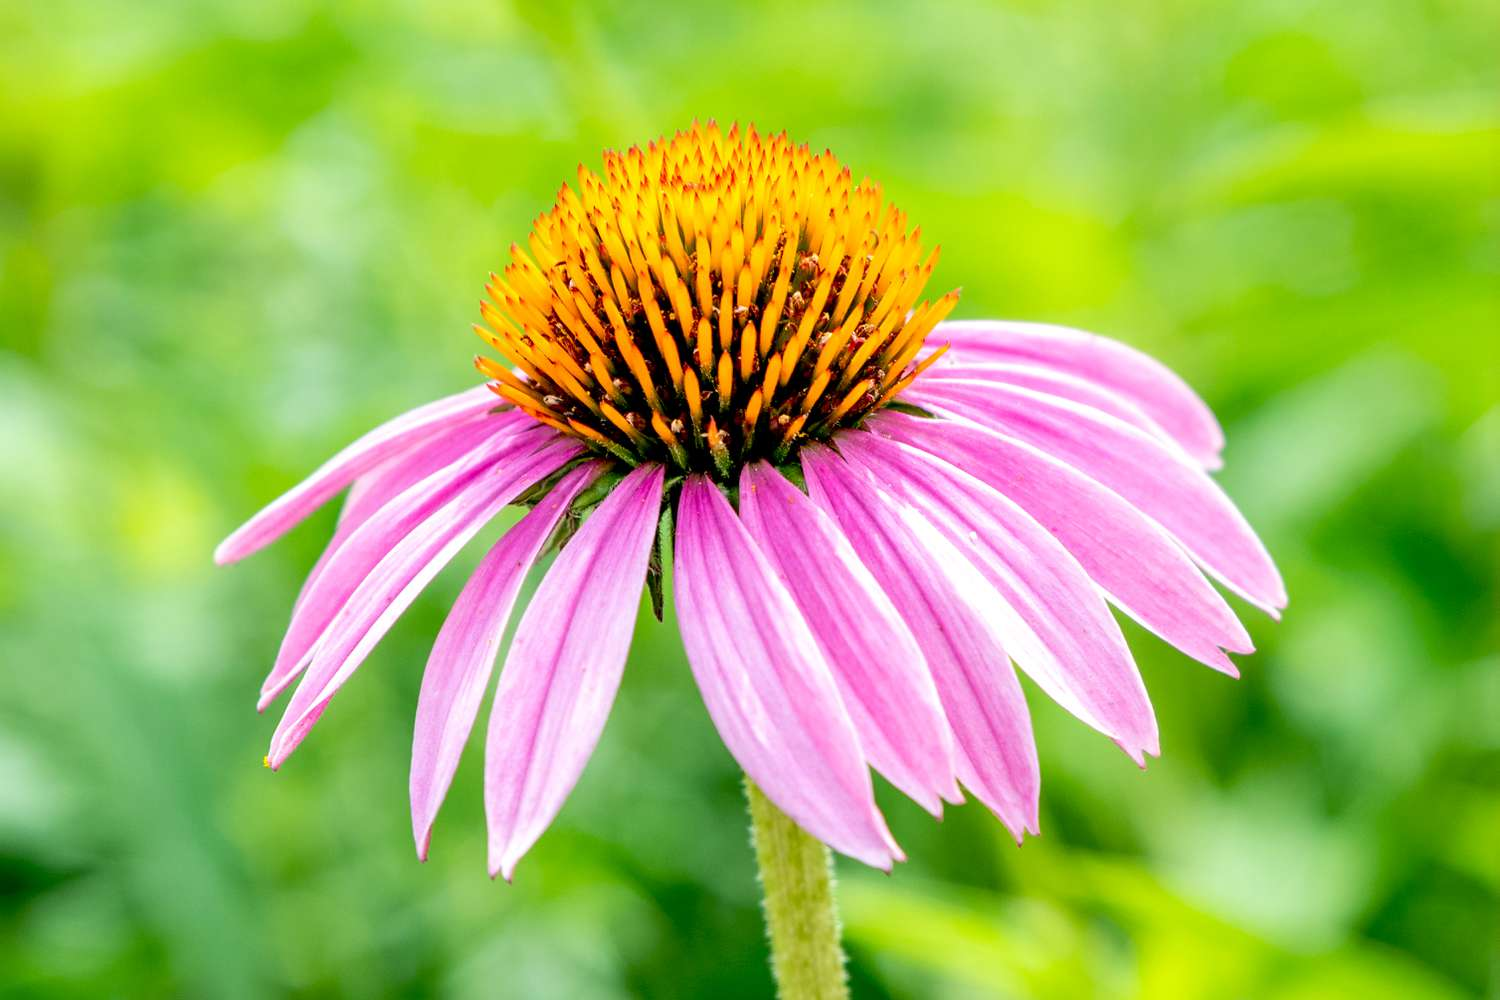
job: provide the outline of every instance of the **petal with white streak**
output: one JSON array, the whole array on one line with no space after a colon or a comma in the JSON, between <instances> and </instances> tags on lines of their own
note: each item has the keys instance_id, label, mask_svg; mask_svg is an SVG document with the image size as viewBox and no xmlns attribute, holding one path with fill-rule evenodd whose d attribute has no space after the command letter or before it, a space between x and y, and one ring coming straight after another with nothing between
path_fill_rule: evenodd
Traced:
<instances>
[{"instance_id":1,"label":"petal with white streak","mask_svg":"<svg viewBox=\"0 0 1500 1000\"><path fill-rule=\"evenodd\" d=\"M222 542L215 551L215 560L219 565L239 560L277 539L362 474L445 427L478 418L497 405L497 398L483 385L416 408L369 431L328 460L311 475L264 508Z\"/></svg>"},{"instance_id":2,"label":"petal with white streak","mask_svg":"<svg viewBox=\"0 0 1500 1000\"><path fill-rule=\"evenodd\" d=\"M719 489L703 476L690 476L683 487L676 526L674 588L682 639L707 708L729 752L771 801L809 833L841 852L886 871L900 855L875 805L869 772L854 728L819 648L790 595Z\"/></svg>"},{"instance_id":3,"label":"petal with white streak","mask_svg":"<svg viewBox=\"0 0 1500 1000\"><path fill-rule=\"evenodd\" d=\"M838 448L849 461L868 468L887 489L910 499L985 576L999 597L988 610L1010 656L1053 698L1079 718L1114 739L1138 763L1144 763L1143 754L1159 754L1158 726L1143 683L1124 639L1101 594L1075 560L1057 540L1014 503L966 473L922 451L867 432L851 431L837 436Z\"/></svg>"},{"instance_id":4,"label":"petal with white streak","mask_svg":"<svg viewBox=\"0 0 1500 1000\"><path fill-rule=\"evenodd\" d=\"M390 458L352 482L340 511L334 533L304 581L294 606L294 612L316 584L317 579L343 543L367 520L405 490L473 451L478 444L494 439L497 431L509 428L512 432L536 427L536 422L518 410L491 415L485 420L474 420L444 428L403 452ZM275 667L262 686L262 696L282 690L287 679Z\"/></svg>"},{"instance_id":5,"label":"petal with white streak","mask_svg":"<svg viewBox=\"0 0 1500 1000\"><path fill-rule=\"evenodd\" d=\"M415 719L410 784L413 830L419 857L426 858L432 825L450 785L493 670L496 655L526 575L575 498L602 470L597 463L586 463L569 472L520 521L500 538L479 564L458 597L436 639L423 676Z\"/></svg>"},{"instance_id":6,"label":"petal with white streak","mask_svg":"<svg viewBox=\"0 0 1500 1000\"><path fill-rule=\"evenodd\" d=\"M556 433L536 423L519 432L511 423L480 424L434 447L431 457L446 463L402 490L355 528L308 580L298 600L269 676L263 684L258 709L266 708L305 667L331 622L382 558L421 523L491 466L519 461Z\"/></svg>"},{"instance_id":7,"label":"petal with white streak","mask_svg":"<svg viewBox=\"0 0 1500 1000\"><path fill-rule=\"evenodd\" d=\"M948 380L991 381L1013 385L1061 397L1096 408L1151 433L1174 447L1180 447L1177 441L1131 400L1103 386L1066 372L1035 364L1003 362L965 363L957 359L948 363L946 357L922 376L924 384Z\"/></svg>"},{"instance_id":8,"label":"petal with white streak","mask_svg":"<svg viewBox=\"0 0 1500 1000\"><path fill-rule=\"evenodd\" d=\"M1083 331L1041 323L977 320L942 323L928 336L928 344L951 343L954 355L965 361L1002 360L1032 362L1053 367L1091 381L1131 400L1170 434L1205 468L1216 469L1222 464L1219 456L1224 444L1223 433L1211 410L1183 379L1156 359L1119 341Z\"/></svg>"},{"instance_id":9,"label":"petal with white streak","mask_svg":"<svg viewBox=\"0 0 1500 1000\"><path fill-rule=\"evenodd\" d=\"M914 636L831 517L766 462L749 465L741 473L739 497L741 521L771 562L802 613L828 663L869 762L892 783L937 816L941 814L941 798L961 801L953 777L952 741L933 680Z\"/></svg>"},{"instance_id":10,"label":"petal with white streak","mask_svg":"<svg viewBox=\"0 0 1500 1000\"><path fill-rule=\"evenodd\" d=\"M1221 650L1242 653L1254 651L1249 637L1229 606L1167 532L1118 495L1072 467L1015 438L964 423L889 413L870 420L869 428L943 458L1012 499L1055 536L1118 607L1148 629L1183 652L1233 677L1239 672Z\"/></svg>"},{"instance_id":11,"label":"petal with white streak","mask_svg":"<svg viewBox=\"0 0 1500 1000\"><path fill-rule=\"evenodd\" d=\"M1151 435L1094 408L1013 386L992 383L951 381L910 389L906 397L918 405L999 429L1058 458L1111 489L1168 530L1199 564L1233 591L1275 616L1286 603L1285 587L1266 550L1239 511L1205 471L1184 460L1180 452L1161 443Z\"/></svg>"},{"instance_id":12,"label":"petal with white streak","mask_svg":"<svg viewBox=\"0 0 1500 1000\"><path fill-rule=\"evenodd\" d=\"M598 742L618 688L632 636L661 505L664 472L659 465L645 465L631 472L586 519L552 565L520 620L499 680L487 732L485 786L491 873L510 879L518 862L551 823L577 781Z\"/></svg>"},{"instance_id":13,"label":"petal with white streak","mask_svg":"<svg viewBox=\"0 0 1500 1000\"><path fill-rule=\"evenodd\" d=\"M985 608L999 599L983 576L929 521L907 504L881 490L867 471L851 467L825 446L804 447L801 457L812 500L832 515L874 577L909 623L929 666L954 736L958 779L1001 819L1018 841L1025 831L1036 832L1040 782L1039 767L1029 713L1018 680Z\"/></svg>"},{"instance_id":14,"label":"petal with white streak","mask_svg":"<svg viewBox=\"0 0 1500 1000\"><path fill-rule=\"evenodd\" d=\"M558 470L579 453L579 446L570 439L560 438L516 462L494 465L462 486L444 505L426 517L384 555L344 603L317 644L305 674L273 736L267 762L276 769L301 742L334 696L372 649L437 572L489 521L528 487Z\"/></svg>"}]
</instances>

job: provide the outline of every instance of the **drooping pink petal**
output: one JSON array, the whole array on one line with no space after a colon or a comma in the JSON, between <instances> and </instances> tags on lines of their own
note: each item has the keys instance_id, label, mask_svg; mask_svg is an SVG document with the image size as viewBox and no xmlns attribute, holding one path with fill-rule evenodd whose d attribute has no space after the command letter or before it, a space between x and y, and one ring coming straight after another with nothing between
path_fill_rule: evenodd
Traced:
<instances>
[{"instance_id":1,"label":"drooping pink petal","mask_svg":"<svg viewBox=\"0 0 1500 1000\"><path fill-rule=\"evenodd\" d=\"M271 672L263 684L258 709L266 708L307 664L317 642L366 576L403 537L452 498L455 493L493 464L516 462L556 434L538 423L518 431L512 423L478 423L472 434L468 431L434 449L433 458L446 459L446 464L406 487L350 533L308 580L296 605Z\"/></svg>"},{"instance_id":2,"label":"drooping pink petal","mask_svg":"<svg viewBox=\"0 0 1500 1000\"><path fill-rule=\"evenodd\" d=\"M342 543L372 515L409 487L472 451L477 444L493 438L497 432L508 427L513 431L536 427L536 422L522 411L510 410L446 427L421 440L406 450L389 458L351 483L338 517L334 534L305 580L297 599L298 606L315 584L319 575Z\"/></svg>"},{"instance_id":3,"label":"drooping pink petal","mask_svg":"<svg viewBox=\"0 0 1500 1000\"><path fill-rule=\"evenodd\" d=\"M959 780L991 809L1019 840L1024 831L1036 832L1040 776L1029 712L1016 677L986 608L999 600L992 587L943 534L910 505L882 491L867 471L853 468L826 447L814 445L800 452L812 500L832 515L869 570L909 624L931 671L955 739L955 755Z\"/></svg>"},{"instance_id":4,"label":"drooping pink petal","mask_svg":"<svg viewBox=\"0 0 1500 1000\"><path fill-rule=\"evenodd\" d=\"M215 551L215 561L221 565L241 559L273 541L347 486L357 477L442 428L480 417L497 405L497 397L483 385L417 408L376 427L332 457L310 476L264 508L222 542Z\"/></svg>"},{"instance_id":5,"label":"drooping pink petal","mask_svg":"<svg viewBox=\"0 0 1500 1000\"><path fill-rule=\"evenodd\" d=\"M1162 427L1129 399L1103 386L1063 371L1036 364L1012 362L965 363L956 358L950 363L946 355L923 376L924 383L953 380L1001 382L1069 399L1099 409L1152 434L1175 447L1181 447Z\"/></svg>"},{"instance_id":6,"label":"drooping pink petal","mask_svg":"<svg viewBox=\"0 0 1500 1000\"><path fill-rule=\"evenodd\" d=\"M483 434L485 429L500 430L509 427L512 432L537 428L537 422L519 409L487 415L483 420L470 422L438 433L414 449L397 457L381 468L373 471L357 491L352 488L339 517L338 532L346 537L361 524L411 485L444 467L465 451L465 443L475 440L475 432Z\"/></svg>"},{"instance_id":7,"label":"drooping pink petal","mask_svg":"<svg viewBox=\"0 0 1500 1000\"><path fill-rule=\"evenodd\" d=\"M1191 657L1233 676L1239 676L1234 664L1220 650L1249 653L1254 645L1231 609L1167 533L1120 496L1074 468L1017 439L974 426L947 420L931 420L888 412L870 421L870 429L946 459L1010 498L1053 533L1118 607L1144 626Z\"/></svg>"},{"instance_id":8,"label":"drooping pink petal","mask_svg":"<svg viewBox=\"0 0 1500 1000\"><path fill-rule=\"evenodd\" d=\"M272 739L267 761L274 770L296 749L338 690L431 579L482 527L528 487L558 470L578 454L580 447L574 440L554 436L552 442L516 461L487 467L481 474L460 486L442 506L420 521L382 557L339 609L312 653L311 661Z\"/></svg>"},{"instance_id":9,"label":"drooping pink petal","mask_svg":"<svg viewBox=\"0 0 1500 1000\"><path fill-rule=\"evenodd\" d=\"M767 557L803 615L828 663L865 755L875 769L934 815L941 816L941 798L962 801L954 780L953 742L934 683L911 631L832 519L768 463L761 461L742 469L738 502L742 523Z\"/></svg>"},{"instance_id":10,"label":"drooping pink petal","mask_svg":"<svg viewBox=\"0 0 1500 1000\"><path fill-rule=\"evenodd\" d=\"M707 708L727 748L748 775L778 807L812 835L845 854L886 871L900 854L875 804L870 776L855 730L817 644L790 595L725 498L708 478L696 475L686 480L680 498L675 542L674 591L684 646Z\"/></svg>"},{"instance_id":11,"label":"drooping pink petal","mask_svg":"<svg viewBox=\"0 0 1500 1000\"><path fill-rule=\"evenodd\" d=\"M990 383L952 381L911 388L905 397L926 408L973 421L997 429L1037 447L1110 488L1170 532L1198 563L1229 588L1274 616L1287 603L1284 585L1266 550L1239 511L1205 471L1184 460L1179 451L1163 445L1151 435L1091 407L1013 386Z\"/></svg>"},{"instance_id":12,"label":"drooping pink petal","mask_svg":"<svg viewBox=\"0 0 1500 1000\"><path fill-rule=\"evenodd\" d=\"M1205 468L1218 469L1224 441L1223 433L1211 410L1179 376L1155 359L1119 341L1070 328L1038 323L974 320L942 323L927 338L930 344L951 343L955 357L965 361L1004 360L1033 362L1057 368L1098 384L1130 399L1169 433Z\"/></svg>"},{"instance_id":13,"label":"drooping pink petal","mask_svg":"<svg viewBox=\"0 0 1500 1000\"><path fill-rule=\"evenodd\" d=\"M602 466L589 462L568 472L547 495L495 544L470 577L439 632L423 676L416 715L411 766L410 791L414 835L419 856L425 861L433 822L450 785L488 683L503 634L528 571L574 499L599 475Z\"/></svg>"},{"instance_id":14,"label":"drooping pink petal","mask_svg":"<svg viewBox=\"0 0 1500 1000\"><path fill-rule=\"evenodd\" d=\"M342 527L353 511L358 510L361 498L374 484L384 478L385 474L404 459L407 453L402 453L382 462L369 471L355 478L350 484L347 490L337 518L336 527Z\"/></svg>"},{"instance_id":15,"label":"drooping pink petal","mask_svg":"<svg viewBox=\"0 0 1500 1000\"><path fill-rule=\"evenodd\" d=\"M1099 590L1063 546L1013 502L962 471L922 451L867 432L851 430L835 438L846 460L869 469L886 490L905 496L927 516L987 579L1000 599L986 609L1012 658L1053 698L1079 718L1114 739L1139 765L1147 754L1159 754L1158 728L1146 690L1124 639Z\"/></svg>"},{"instance_id":16,"label":"drooping pink petal","mask_svg":"<svg viewBox=\"0 0 1500 1000\"><path fill-rule=\"evenodd\" d=\"M658 464L638 467L616 486L561 551L521 618L499 680L487 734L485 784L490 870L510 879L518 862L550 824L580 776L597 743L615 697L630 644L661 505L664 471Z\"/></svg>"}]
</instances>

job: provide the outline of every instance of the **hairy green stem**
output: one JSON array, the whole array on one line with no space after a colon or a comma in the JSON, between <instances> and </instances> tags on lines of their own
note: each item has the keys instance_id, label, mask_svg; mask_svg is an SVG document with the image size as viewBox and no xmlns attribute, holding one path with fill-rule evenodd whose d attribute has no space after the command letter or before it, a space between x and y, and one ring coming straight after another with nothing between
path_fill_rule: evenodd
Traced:
<instances>
[{"instance_id":1,"label":"hairy green stem","mask_svg":"<svg viewBox=\"0 0 1500 1000\"><path fill-rule=\"evenodd\" d=\"M840 926L834 897L831 858L828 848L799 827L779 810L747 776L745 780L755 852L757 857L774 974L780 1000L845 1000L849 995L840 940Z\"/></svg>"}]
</instances>

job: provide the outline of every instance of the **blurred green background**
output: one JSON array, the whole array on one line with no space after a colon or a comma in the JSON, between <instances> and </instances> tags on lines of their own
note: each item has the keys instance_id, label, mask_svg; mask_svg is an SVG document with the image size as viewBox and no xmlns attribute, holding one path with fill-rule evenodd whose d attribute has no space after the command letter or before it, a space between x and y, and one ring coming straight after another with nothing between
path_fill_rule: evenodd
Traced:
<instances>
[{"instance_id":1,"label":"blurred green background","mask_svg":"<svg viewBox=\"0 0 1500 1000\"><path fill-rule=\"evenodd\" d=\"M1130 630L1162 721L1164 756L1144 771L1029 689L1043 746L1043 836L1018 850L977 804L953 810L941 825L881 787L891 824L912 859L889 877L839 862L852 975L861 998L1500 996L1500 689L1496 579L1500 499L1500 98L1496 9L1479 0L947 4L775 3L760 7L363 2L8 2L0 6L0 901L0 991L84 997L767 997L770 989L738 779L698 700L673 626L644 619L603 744L559 820L507 886L485 878L478 740L461 768L425 866L414 860L405 794L418 674L472 551L442 576L379 648L292 764L274 776L259 762L276 717L252 709L293 599L332 525L331 509L245 565L214 570L214 542L374 421L474 382L470 332L483 279L581 161L709 116L787 130L878 179L945 252L937 283L966 289L958 314L1060 321L1124 337L1181 370L1222 414L1230 437L1223 480L1279 557L1293 600L1281 626L1240 605L1260 649L1236 684Z\"/></svg>"}]
</instances>

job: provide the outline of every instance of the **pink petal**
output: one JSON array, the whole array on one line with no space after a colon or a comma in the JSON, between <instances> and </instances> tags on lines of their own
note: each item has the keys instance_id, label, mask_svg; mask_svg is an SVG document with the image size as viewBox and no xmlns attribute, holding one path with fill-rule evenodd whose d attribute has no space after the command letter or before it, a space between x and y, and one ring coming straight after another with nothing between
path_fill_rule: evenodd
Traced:
<instances>
[{"instance_id":1,"label":"pink petal","mask_svg":"<svg viewBox=\"0 0 1500 1000\"><path fill-rule=\"evenodd\" d=\"M511 880L516 864L548 827L579 778L598 741L616 693L627 656L661 506L664 471L659 465L639 466L617 485L561 551L527 608L519 624L499 680L488 728L485 781L490 870Z\"/></svg>"},{"instance_id":2,"label":"pink petal","mask_svg":"<svg viewBox=\"0 0 1500 1000\"><path fill-rule=\"evenodd\" d=\"M870 470L885 489L910 499L986 577L1000 599L987 609L1011 657L1055 700L1081 719L1112 738L1139 764L1144 764L1144 753L1159 754L1158 727L1143 683L1122 635L1103 598L1084 571L1056 539L1014 503L962 471L917 449L863 431L840 434L836 443L847 460Z\"/></svg>"},{"instance_id":3,"label":"pink petal","mask_svg":"<svg viewBox=\"0 0 1500 1000\"><path fill-rule=\"evenodd\" d=\"M875 804L870 776L854 728L817 644L792 599L718 488L703 476L689 476L682 489L675 540L674 593L684 645L707 708L727 748L748 775L779 808L811 834L844 854L886 871L900 854Z\"/></svg>"},{"instance_id":4,"label":"pink petal","mask_svg":"<svg viewBox=\"0 0 1500 1000\"><path fill-rule=\"evenodd\" d=\"M1242 653L1254 651L1249 637L1229 607L1169 535L1118 495L1068 465L1015 438L953 421L922 419L889 412L869 422L870 429L947 459L1014 501L1056 536L1112 601L1135 620L1189 655L1234 677L1239 673L1220 648Z\"/></svg>"},{"instance_id":5,"label":"pink petal","mask_svg":"<svg viewBox=\"0 0 1500 1000\"><path fill-rule=\"evenodd\" d=\"M435 460L443 463L434 472L412 483L352 530L308 580L298 601L271 672L263 684L259 709L267 707L307 664L315 646L337 614L375 565L405 536L486 469L499 463L517 462L556 434L538 423L518 431L510 421L491 425L485 420L434 447L430 455L409 457L411 463Z\"/></svg>"},{"instance_id":6,"label":"pink petal","mask_svg":"<svg viewBox=\"0 0 1500 1000\"><path fill-rule=\"evenodd\" d=\"M494 545L471 576L449 614L437 638L423 676L416 717L411 766L410 791L414 834L419 857L426 859L432 824L450 785L489 680L497 652L523 581L541 550L576 497L602 471L598 463L587 463L569 471L547 495Z\"/></svg>"},{"instance_id":7,"label":"pink petal","mask_svg":"<svg viewBox=\"0 0 1500 1000\"><path fill-rule=\"evenodd\" d=\"M1008 321L956 321L940 324L929 336L929 344L952 343L952 351L961 361L1016 361L1033 362L1068 372L1120 394L1136 404L1171 435L1205 468L1218 468L1225 438L1211 410L1181 378L1155 359L1119 341L1078 330L1045 324Z\"/></svg>"},{"instance_id":8,"label":"pink petal","mask_svg":"<svg viewBox=\"0 0 1500 1000\"><path fill-rule=\"evenodd\" d=\"M827 662L868 761L893 784L935 815L941 815L941 798L962 801L954 781L952 739L933 680L912 633L832 519L769 464L762 462L745 467L740 477L740 515L745 528L767 557L804 617Z\"/></svg>"},{"instance_id":9,"label":"pink petal","mask_svg":"<svg viewBox=\"0 0 1500 1000\"><path fill-rule=\"evenodd\" d=\"M215 551L214 560L220 564L237 561L275 540L362 474L442 428L480 417L498 404L495 395L483 385L414 409L373 429L332 457L310 476L268 505L222 542Z\"/></svg>"},{"instance_id":10,"label":"pink petal","mask_svg":"<svg viewBox=\"0 0 1500 1000\"><path fill-rule=\"evenodd\" d=\"M491 466L477 477L464 483L444 504L422 520L383 555L340 608L314 650L306 672L274 734L268 756L270 767L277 768L299 745L338 690L431 579L488 522L525 489L556 471L579 453L578 443L556 436L551 443L517 461Z\"/></svg>"},{"instance_id":11,"label":"pink petal","mask_svg":"<svg viewBox=\"0 0 1500 1000\"><path fill-rule=\"evenodd\" d=\"M1287 601L1281 578L1267 552L1239 511L1209 476L1150 435L1093 408L1021 388L990 383L952 381L909 389L905 397L924 407L978 422L1024 441L1071 465L1115 492L1170 532L1198 563L1230 589L1274 615Z\"/></svg>"},{"instance_id":12,"label":"pink petal","mask_svg":"<svg viewBox=\"0 0 1500 1000\"><path fill-rule=\"evenodd\" d=\"M430 435L408 449L389 458L351 483L339 516L334 534L305 580L296 602L299 606L333 555L348 537L372 515L409 487L446 466L471 451L479 443L494 437L497 431L508 428L513 431L536 428L536 422L519 410L511 410L453 425Z\"/></svg>"},{"instance_id":13,"label":"pink petal","mask_svg":"<svg viewBox=\"0 0 1500 1000\"><path fill-rule=\"evenodd\" d=\"M511 410L486 416L483 420L469 422L441 432L424 441L420 446L393 458L352 486L340 515L337 530L346 537L408 487L442 468L464 452L464 442L475 440L475 432L485 436L484 429L489 428L490 432L508 427L513 432L537 429L537 422L520 410Z\"/></svg>"},{"instance_id":14,"label":"pink petal","mask_svg":"<svg viewBox=\"0 0 1500 1000\"><path fill-rule=\"evenodd\" d=\"M990 585L942 533L909 505L883 492L866 470L853 468L824 446L804 447L801 460L813 501L831 514L872 574L911 627L934 678L956 745L957 776L1019 839L1024 831L1036 832L1040 776L1029 713L1018 682L986 609L1000 600Z\"/></svg>"},{"instance_id":15,"label":"pink petal","mask_svg":"<svg viewBox=\"0 0 1500 1000\"><path fill-rule=\"evenodd\" d=\"M964 363L957 359L949 362L946 355L924 375L924 384L936 381L994 381L1066 398L1099 409L1152 434L1175 448L1180 446L1165 430L1130 400L1107 388L1062 371L1035 364L1000 362Z\"/></svg>"}]
</instances>

